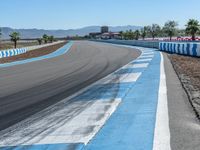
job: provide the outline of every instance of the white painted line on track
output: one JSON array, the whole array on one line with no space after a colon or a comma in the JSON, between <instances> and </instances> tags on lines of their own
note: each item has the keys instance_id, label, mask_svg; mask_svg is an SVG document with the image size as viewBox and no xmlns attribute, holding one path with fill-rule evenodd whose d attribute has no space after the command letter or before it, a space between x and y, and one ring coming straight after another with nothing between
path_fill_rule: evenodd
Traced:
<instances>
[{"instance_id":1,"label":"white painted line on track","mask_svg":"<svg viewBox=\"0 0 200 150\"><path fill-rule=\"evenodd\" d=\"M133 82L138 81L136 80L140 77L141 73L128 73L126 74L122 74L119 79L120 80L113 82L115 83L119 83L123 82L124 83L129 82Z\"/></svg>"},{"instance_id":2,"label":"white painted line on track","mask_svg":"<svg viewBox=\"0 0 200 150\"><path fill-rule=\"evenodd\" d=\"M150 63L143 63L139 64L129 64L122 68L125 69L129 69L142 68L147 68L149 64Z\"/></svg>"},{"instance_id":3,"label":"white painted line on track","mask_svg":"<svg viewBox=\"0 0 200 150\"><path fill-rule=\"evenodd\" d=\"M153 52L143 52L142 56L143 55L151 55L155 53Z\"/></svg>"},{"instance_id":4,"label":"white painted line on track","mask_svg":"<svg viewBox=\"0 0 200 150\"><path fill-rule=\"evenodd\" d=\"M107 80L102 84L115 83L122 83L133 82L138 81L136 80L140 77L141 73L142 72L137 72L139 73L128 73L117 75L114 74L114 75L108 77Z\"/></svg>"},{"instance_id":5,"label":"white painted line on track","mask_svg":"<svg viewBox=\"0 0 200 150\"><path fill-rule=\"evenodd\" d=\"M142 50L143 53L154 53L154 50Z\"/></svg>"},{"instance_id":6,"label":"white painted line on track","mask_svg":"<svg viewBox=\"0 0 200 150\"><path fill-rule=\"evenodd\" d=\"M143 55L138 58L153 58L155 56L153 55Z\"/></svg>"},{"instance_id":7,"label":"white painted line on track","mask_svg":"<svg viewBox=\"0 0 200 150\"><path fill-rule=\"evenodd\" d=\"M140 77L141 73L129 73L128 75L127 73L127 77L125 73L124 76L126 76L125 80L124 78L123 81L124 82L136 82L139 77Z\"/></svg>"},{"instance_id":8,"label":"white painted line on track","mask_svg":"<svg viewBox=\"0 0 200 150\"><path fill-rule=\"evenodd\" d=\"M151 61L153 59L151 58L149 59L139 59L134 62L142 62Z\"/></svg>"},{"instance_id":9,"label":"white painted line on track","mask_svg":"<svg viewBox=\"0 0 200 150\"><path fill-rule=\"evenodd\" d=\"M158 101L156 118L156 122L155 126L154 137L153 150L171 150L170 143L170 137L169 122L168 109L167 94L166 79L164 67L164 62L162 53L161 54L160 74L160 81L159 90Z\"/></svg>"}]
</instances>

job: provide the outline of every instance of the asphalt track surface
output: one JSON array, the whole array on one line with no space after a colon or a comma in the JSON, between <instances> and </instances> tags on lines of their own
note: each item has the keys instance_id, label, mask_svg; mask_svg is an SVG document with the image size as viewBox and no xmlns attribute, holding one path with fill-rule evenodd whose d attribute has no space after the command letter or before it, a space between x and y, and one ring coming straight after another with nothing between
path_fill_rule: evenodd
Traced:
<instances>
[{"instance_id":1,"label":"asphalt track surface","mask_svg":"<svg viewBox=\"0 0 200 150\"><path fill-rule=\"evenodd\" d=\"M83 88L100 79L109 74L133 60L139 56L141 52L138 50L133 50L132 48L124 47L119 47L112 45L100 43L85 41L79 41L75 42L67 54L53 58L25 64L13 66L12 67L0 68L0 111L0 131L26 118L69 96Z\"/></svg>"}]
</instances>

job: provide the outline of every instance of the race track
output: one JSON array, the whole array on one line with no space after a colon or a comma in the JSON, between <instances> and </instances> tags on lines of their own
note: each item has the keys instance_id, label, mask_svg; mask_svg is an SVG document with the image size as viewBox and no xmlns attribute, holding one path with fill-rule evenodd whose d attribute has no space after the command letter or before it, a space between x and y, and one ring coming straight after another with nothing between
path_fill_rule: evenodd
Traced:
<instances>
[{"instance_id":1,"label":"race track","mask_svg":"<svg viewBox=\"0 0 200 150\"><path fill-rule=\"evenodd\" d=\"M139 56L141 52L138 50L133 50L132 48L124 47L120 47L112 45L100 43L85 41L79 41L74 43L68 53L54 58L42 60L34 62L10 67L0 68L0 112L0 131L28 117L69 96L83 88L100 79L111 73Z\"/></svg>"}]
</instances>

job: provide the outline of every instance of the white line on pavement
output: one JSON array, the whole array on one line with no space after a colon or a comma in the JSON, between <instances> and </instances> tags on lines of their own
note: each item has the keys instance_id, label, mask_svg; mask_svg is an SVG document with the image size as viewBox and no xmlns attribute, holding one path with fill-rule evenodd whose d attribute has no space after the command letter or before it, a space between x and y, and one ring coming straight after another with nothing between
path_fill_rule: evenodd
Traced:
<instances>
[{"instance_id":1,"label":"white line on pavement","mask_svg":"<svg viewBox=\"0 0 200 150\"><path fill-rule=\"evenodd\" d=\"M169 121L168 111L167 94L166 79L164 67L164 62L162 53L161 54L160 74L160 81L159 90L158 101L156 118L156 122L155 126L154 137L153 150L171 150L170 143L170 138Z\"/></svg>"},{"instance_id":2,"label":"white line on pavement","mask_svg":"<svg viewBox=\"0 0 200 150\"><path fill-rule=\"evenodd\" d=\"M103 81L103 84L114 83L122 83L133 82L138 81L136 80L140 77L141 73L142 72L137 72L139 73L128 73L117 75L113 74L112 76L108 76L108 77L104 83Z\"/></svg>"},{"instance_id":3,"label":"white line on pavement","mask_svg":"<svg viewBox=\"0 0 200 150\"><path fill-rule=\"evenodd\" d=\"M124 69L128 69L131 68L129 69L134 68L132 69L137 68L144 68L148 67L149 63L142 63L140 64L130 64L124 67Z\"/></svg>"},{"instance_id":4,"label":"white line on pavement","mask_svg":"<svg viewBox=\"0 0 200 150\"><path fill-rule=\"evenodd\" d=\"M151 55L155 53L153 52L143 52L142 56L143 55Z\"/></svg>"},{"instance_id":5,"label":"white line on pavement","mask_svg":"<svg viewBox=\"0 0 200 150\"><path fill-rule=\"evenodd\" d=\"M153 58L147 59L140 59L140 58L134 62L142 62L151 61L152 59Z\"/></svg>"},{"instance_id":6,"label":"white line on pavement","mask_svg":"<svg viewBox=\"0 0 200 150\"><path fill-rule=\"evenodd\" d=\"M151 54L152 55L144 55L143 57L143 55L138 58L153 58L155 56Z\"/></svg>"}]
</instances>

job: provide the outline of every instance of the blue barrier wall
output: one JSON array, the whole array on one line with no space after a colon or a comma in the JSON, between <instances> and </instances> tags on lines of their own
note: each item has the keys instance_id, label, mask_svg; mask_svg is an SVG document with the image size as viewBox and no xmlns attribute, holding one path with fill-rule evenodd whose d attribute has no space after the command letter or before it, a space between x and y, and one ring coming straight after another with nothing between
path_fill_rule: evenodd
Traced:
<instances>
[{"instance_id":1,"label":"blue barrier wall","mask_svg":"<svg viewBox=\"0 0 200 150\"><path fill-rule=\"evenodd\" d=\"M157 41L147 41L133 40L116 40L112 39L110 40L93 40L96 41L110 43L115 44L130 45L134 46L138 46L152 48L157 48L158 50L159 46L159 42Z\"/></svg>"},{"instance_id":2,"label":"blue barrier wall","mask_svg":"<svg viewBox=\"0 0 200 150\"><path fill-rule=\"evenodd\" d=\"M16 49L2 50L0 52L0 58L10 57L13 56L21 54L26 53L27 49L25 48L19 48L21 49Z\"/></svg>"},{"instance_id":3,"label":"blue barrier wall","mask_svg":"<svg viewBox=\"0 0 200 150\"><path fill-rule=\"evenodd\" d=\"M151 41L129 40L93 40L96 41L110 43L117 44L137 46L152 48L154 48L158 49L162 51L173 53L185 55L191 56L200 57L200 43L184 42L167 42Z\"/></svg>"},{"instance_id":4,"label":"blue barrier wall","mask_svg":"<svg viewBox=\"0 0 200 150\"><path fill-rule=\"evenodd\" d=\"M159 45L159 50L168 52L172 53L176 53L179 54L192 56L199 57L200 55L200 44L198 43L184 43L168 42L160 42Z\"/></svg>"}]
</instances>

